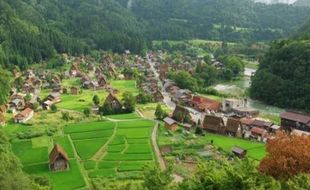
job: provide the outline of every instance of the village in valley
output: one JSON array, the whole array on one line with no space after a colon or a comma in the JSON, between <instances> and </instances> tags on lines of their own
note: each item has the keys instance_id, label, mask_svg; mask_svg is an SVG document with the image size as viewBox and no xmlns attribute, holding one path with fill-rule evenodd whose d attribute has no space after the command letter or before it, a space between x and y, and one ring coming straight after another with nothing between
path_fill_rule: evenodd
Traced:
<instances>
[{"instance_id":1,"label":"village in valley","mask_svg":"<svg viewBox=\"0 0 310 190\"><path fill-rule=\"evenodd\" d=\"M198 92L178 86L178 81L174 81L171 73L184 70L193 75L197 72L197 67L208 64L217 70L225 69L225 64L211 56L210 62L206 63L203 57L180 57L178 63L169 57L169 53L163 50L154 49L143 56L133 54L128 50L121 54L106 52L97 52L92 55L83 56L61 55L58 60L60 68L44 68L40 65L35 65L25 71L15 69L12 73L14 80L8 103L0 106L0 123L1 127L9 136L13 151L20 160L25 171L30 174L48 176L54 188L58 190L79 189L87 188L95 184L97 179L130 180L141 179L143 169L147 164L158 165L162 170L173 164L174 181L179 181L186 177L191 176L199 163L205 160L228 160L232 162L237 159L248 158L259 162L266 154L264 145L280 129L299 135L309 135L310 116L299 112L281 110L281 113L269 114L253 105L251 99L244 94L240 96ZM247 76L242 73L249 81L252 73Z\"/></svg>"}]
</instances>

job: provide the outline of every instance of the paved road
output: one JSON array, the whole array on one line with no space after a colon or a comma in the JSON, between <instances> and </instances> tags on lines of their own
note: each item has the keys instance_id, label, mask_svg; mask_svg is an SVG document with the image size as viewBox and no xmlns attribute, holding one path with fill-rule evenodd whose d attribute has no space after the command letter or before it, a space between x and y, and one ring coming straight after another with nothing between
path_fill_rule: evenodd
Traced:
<instances>
[{"instance_id":1,"label":"paved road","mask_svg":"<svg viewBox=\"0 0 310 190\"><path fill-rule=\"evenodd\" d=\"M176 106L176 105L172 100L171 102L171 98L169 94L169 93L166 92L161 81L160 82L159 74L155 68L155 63L151 61L150 57L148 56L150 55L147 55L147 59L150 65L150 67L154 74L157 79L161 89L161 91L164 97L164 100L163 101L169 109L174 110Z\"/></svg>"},{"instance_id":2,"label":"paved road","mask_svg":"<svg viewBox=\"0 0 310 190\"><path fill-rule=\"evenodd\" d=\"M165 91L165 90L162 83L159 78L159 74L155 68L155 63L150 59L149 55L147 55L147 59L150 65L150 67L158 81L161 88L161 91L164 97L164 101L163 101L169 109L174 110L176 106L176 105L171 99L171 97L169 93ZM189 107L185 107L190 111L192 119L197 123L199 119L200 119L202 122L204 118L206 113L202 112L200 112Z\"/></svg>"},{"instance_id":3,"label":"paved road","mask_svg":"<svg viewBox=\"0 0 310 190\"><path fill-rule=\"evenodd\" d=\"M159 165L162 171L166 169L166 165L164 160L160 152L157 142L157 133L159 125L159 124L157 121L153 129L151 139L154 150L155 153L159 163Z\"/></svg>"}]
</instances>

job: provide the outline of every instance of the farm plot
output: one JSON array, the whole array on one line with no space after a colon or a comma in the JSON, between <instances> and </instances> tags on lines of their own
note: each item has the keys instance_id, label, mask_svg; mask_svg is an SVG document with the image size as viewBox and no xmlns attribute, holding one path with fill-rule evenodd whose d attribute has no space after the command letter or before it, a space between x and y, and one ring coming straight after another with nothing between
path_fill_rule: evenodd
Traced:
<instances>
[{"instance_id":1,"label":"farm plot","mask_svg":"<svg viewBox=\"0 0 310 190\"><path fill-rule=\"evenodd\" d=\"M79 156L84 160L88 159L95 155L98 150L108 141L108 138L94 138L96 139L91 139L79 140L73 141L76 149Z\"/></svg>"},{"instance_id":2,"label":"farm plot","mask_svg":"<svg viewBox=\"0 0 310 190\"><path fill-rule=\"evenodd\" d=\"M28 141L21 141L13 142L12 144L12 148L14 153L20 160L22 164L30 164L46 162L47 164L48 158L48 147L33 148L32 145L32 141L30 140L26 140Z\"/></svg>"},{"instance_id":3,"label":"farm plot","mask_svg":"<svg viewBox=\"0 0 310 190\"><path fill-rule=\"evenodd\" d=\"M70 169L66 171L60 172L50 172L47 163L40 164L28 165L24 166L24 169L27 173L35 175L42 175L46 176L50 179L52 187L52 189L63 190L73 190L79 188L81 188L85 186L85 182L79 168L76 160L72 158L69 162Z\"/></svg>"},{"instance_id":4,"label":"farm plot","mask_svg":"<svg viewBox=\"0 0 310 190\"><path fill-rule=\"evenodd\" d=\"M142 120L126 121L121 121L117 122L116 134L107 146L106 153L102 159L97 165L97 169L89 171L89 178L114 178L118 179L139 178L141 177L141 171L145 165L154 164L154 157L151 144L150 143L151 130L154 125L153 121L146 120L140 119Z\"/></svg>"},{"instance_id":5,"label":"farm plot","mask_svg":"<svg viewBox=\"0 0 310 190\"><path fill-rule=\"evenodd\" d=\"M72 140L78 154L82 160L86 160L89 159L96 154L97 151L107 142L109 138L113 135L115 127L115 123L113 122L93 122L89 123L82 123L69 126L65 128L65 133L70 135L70 137Z\"/></svg>"},{"instance_id":6,"label":"farm plot","mask_svg":"<svg viewBox=\"0 0 310 190\"><path fill-rule=\"evenodd\" d=\"M70 142L67 135L63 137L55 137L54 139L54 143L56 143L60 145L62 147L63 147L64 150L66 150L66 152L69 158L74 158L74 153Z\"/></svg>"}]
</instances>

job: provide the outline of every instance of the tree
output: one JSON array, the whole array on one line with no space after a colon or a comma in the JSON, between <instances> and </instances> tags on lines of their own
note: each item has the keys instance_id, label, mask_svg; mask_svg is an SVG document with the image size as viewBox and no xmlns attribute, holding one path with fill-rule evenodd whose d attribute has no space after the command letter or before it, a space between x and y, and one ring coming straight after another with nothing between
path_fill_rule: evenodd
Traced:
<instances>
[{"instance_id":1,"label":"tree","mask_svg":"<svg viewBox=\"0 0 310 190\"><path fill-rule=\"evenodd\" d=\"M169 185L170 185L172 181L172 176L171 178L172 172L172 168L170 167L168 167L168 169L164 171L160 171L162 170L157 166L149 166L143 170L144 181L143 183L144 187L148 190L160 190L169 189Z\"/></svg>"},{"instance_id":2,"label":"tree","mask_svg":"<svg viewBox=\"0 0 310 190\"><path fill-rule=\"evenodd\" d=\"M195 190L207 190L211 189L224 190L233 190L248 189L252 190L261 189L265 189L280 190L280 183L276 181L271 177L266 176L262 175L257 171L255 162L247 159L245 160L237 160L232 164L225 161L221 161L217 162L213 161L208 161L205 163L198 164L198 168L193 178L184 180L177 188L179 190L184 190L188 189Z\"/></svg>"},{"instance_id":3,"label":"tree","mask_svg":"<svg viewBox=\"0 0 310 190\"><path fill-rule=\"evenodd\" d=\"M131 92L125 92L123 95L123 99L122 99L124 103L125 111L128 113L134 112L135 110L136 103L136 99L135 98Z\"/></svg>"},{"instance_id":4,"label":"tree","mask_svg":"<svg viewBox=\"0 0 310 190\"><path fill-rule=\"evenodd\" d=\"M92 100L95 105L98 106L100 104L100 100L97 94L95 95L94 95Z\"/></svg>"},{"instance_id":5,"label":"tree","mask_svg":"<svg viewBox=\"0 0 310 190\"><path fill-rule=\"evenodd\" d=\"M305 136L289 135L283 132L280 132L276 134L275 138L268 140L266 149L267 151L267 155L261 162L259 166L259 170L263 173L274 177L278 179L286 179L301 173L310 173L310 140L310 136Z\"/></svg>"},{"instance_id":6,"label":"tree","mask_svg":"<svg viewBox=\"0 0 310 190\"><path fill-rule=\"evenodd\" d=\"M85 108L83 111L84 115L87 117L89 117L91 113L91 110L89 108Z\"/></svg>"},{"instance_id":7,"label":"tree","mask_svg":"<svg viewBox=\"0 0 310 190\"><path fill-rule=\"evenodd\" d=\"M155 112L155 118L159 120L162 120L163 119L164 111L161 106L161 104L157 104Z\"/></svg>"},{"instance_id":8,"label":"tree","mask_svg":"<svg viewBox=\"0 0 310 190\"><path fill-rule=\"evenodd\" d=\"M31 100L32 97L28 92L24 98L25 101L28 102Z\"/></svg>"},{"instance_id":9,"label":"tree","mask_svg":"<svg viewBox=\"0 0 310 190\"><path fill-rule=\"evenodd\" d=\"M197 126L195 132L195 134L200 135L204 134L203 133L203 129L199 126Z\"/></svg>"},{"instance_id":10,"label":"tree","mask_svg":"<svg viewBox=\"0 0 310 190\"><path fill-rule=\"evenodd\" d=\"M153 98L151 94L143 93L145 92L140 92L136 97L137 103L144 104L152 102L152 98Z\"/></svg>"},{"instance_id":11,"label":"tree","mask_svg":"<svg viewBox=\"0 0 310 190\"><path fill-rule=\"evenodd\" d=\"M68 121L72 119L72 117L70 117L70 113L68 112L61 112L62 116L62 119L66 121Z\"/></svg>"},{"instance_id":12,"label":"tree","mask_svg":"<svg viewBox=\"0 0 310 190\"><path fill-rule=\"evenodd\" d=\"M106 103L104 105L99 108L99 111L100 115L110 115L115 113L112 108L110 104Z\"/></svg>"},{"instance_id":13,"label":"tree","mask_svg":"<svg viewBox=\"0 0 310 190\"><path fill-rule=\"evenodd\" d=\"M48 184L50 183L45 183L45 185L41 187L41 183L37 181L32 179L27 175L23 173L21 168L21 164L12 152L9 141L2 131L0 131L0 177L0 185L1 189L10 190L38 190L49 189Z\"/></svg>"},{"instance_id":14,"label":"tree","mask_svg":"<svg viewBox=\"0 0 310 190\"><path fill-rule=\"evenodd\" d=\"M54 104L53 104L50 109L51 109L52 112L57 112L58 109L56 105Z\"/></svg>"},{"instance_id":15,"label":"tree","mask_svg":"<svg viewBox=\"0 0 310 190\"><path fill-rule=\"evenodd\" d=\"M0 68L0 90L1 88L0 93L0 105L6 104L8 100L9 93L11 90L11 77L10 73Z\"/></svg>"}]
</instances>

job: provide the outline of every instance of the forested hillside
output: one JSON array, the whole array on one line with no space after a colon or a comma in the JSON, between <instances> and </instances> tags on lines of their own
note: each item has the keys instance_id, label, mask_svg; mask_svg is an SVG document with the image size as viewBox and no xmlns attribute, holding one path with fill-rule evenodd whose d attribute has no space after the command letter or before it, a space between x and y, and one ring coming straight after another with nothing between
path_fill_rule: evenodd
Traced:
<instances>
[{"instance_id":1,"label":"forested hillside","mask_svg":"<svg viewBox=\"0 0 310 190\"><path fill-rule=\"evenodd\" d=\"M147 21L147 35L149 39L165 39L204 38L217 40L240 41L251 41L271 40L283 37L301 26L304 21L310 14L309 9L302 7L298 7L282 4L268 5L260 3L255 3L250 0L211 0L207 1L197 0L171 0L167 2L166 0L133 0L132 10L139 19ZM127 6L127 0L118 0L123 6Z\"/></svg>"},{"instance_id":2,"label":"forested hillside","mask_svg":"<svg viewBox=\"0 0 310 190\"><path fill-rule=\"evenodd\" d=\"M17 65L24 69L29 64L53 57L55 53L62 53L67 52L73 54L87 53L91 49L100 49L117 51L122 52L126 49L130 49L134 52L138 53L144 48L145 44L142 34L138 29L142 27L136 20L132 14L113 0L90 0L86 1L78 0L44 0L40 1L20 0L0 0L0 64L8 66Z\"/></svg>"},{"instance_id":3,"label":"forested hillside","mask_svg":"<svg viewBox=\"0 0 310 190\"><path fill-rule=\"evenodd\" d=\"M178 39L183 40L197 38L215 40L246 42L274 40L286 36L299 27L310 14L310 8L281 5L271 5L257 4L249 0L212 0L208 1L198 0L173 0L169 1L161 0L135 0L129 1L123 0L5 0L0 0L0 64L9 67L16 65L22 68L26 68L30 64L51 58L58 53L83 54L95 49L111 50L115 52L123 52L128 48L134 53L142 53L148 41L167 39L171 40Z\"/></svg>"},{"instance_id":4,"label":"forested hillside","mask_svg":"<svg viewBox=\"0 0 310 190\"><path fill-rule=\"evenodd\" d=\"M250 93L253 98L258 99L270 104L292 109L301 109L310 112L309 108L310 102L310 52L310 22L302 28L300 34L288 40L279 41L273 43L268 53L264 57L256 74L253 78Z\"/></svg>"}]
</instances>

